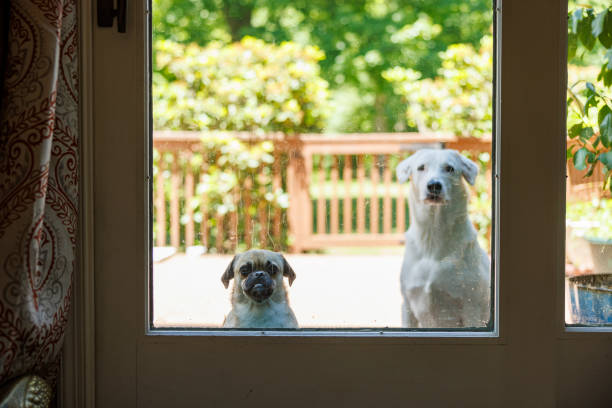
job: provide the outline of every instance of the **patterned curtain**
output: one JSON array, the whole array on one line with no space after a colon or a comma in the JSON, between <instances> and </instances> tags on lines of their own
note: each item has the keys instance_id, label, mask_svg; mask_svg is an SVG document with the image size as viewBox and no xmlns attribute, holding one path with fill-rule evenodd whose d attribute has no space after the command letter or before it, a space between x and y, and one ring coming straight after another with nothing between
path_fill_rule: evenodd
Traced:
<instances>
[{"instance_id":1,"label":"patterned curtain","mask_svg":"<svg viewBox=\"0 0 612 408\"><path fill-rule=\"evenodd\" d=\"M24 373L36 373L54 382L70 305L72 276L75 269L78 219L79 135L78 118L77 1L72 0L1 0L10 3L5 21L6 39L4 47L0 115L0 383Z\"/></svg>"}]
</instances>

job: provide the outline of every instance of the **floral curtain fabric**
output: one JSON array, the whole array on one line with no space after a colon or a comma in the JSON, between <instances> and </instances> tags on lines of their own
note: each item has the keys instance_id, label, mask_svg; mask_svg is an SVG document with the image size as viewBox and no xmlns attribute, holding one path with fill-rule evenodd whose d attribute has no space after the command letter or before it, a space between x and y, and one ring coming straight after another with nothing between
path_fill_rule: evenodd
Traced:
<instances>
[{"instance_id":1,"label":"floral curtain fabric","mask_svg":"<svg viewBox=\"0 0 612 408\"><path fill-rule=\"evenodd\" d=\"M7 25L0 111L0 383L23 373L37 373L53 381L62 344L70 305L72 276L76 265L76 253L78 218L79 136L78 117L77 0L9 0Z\"/></svg>"}]
</instances>

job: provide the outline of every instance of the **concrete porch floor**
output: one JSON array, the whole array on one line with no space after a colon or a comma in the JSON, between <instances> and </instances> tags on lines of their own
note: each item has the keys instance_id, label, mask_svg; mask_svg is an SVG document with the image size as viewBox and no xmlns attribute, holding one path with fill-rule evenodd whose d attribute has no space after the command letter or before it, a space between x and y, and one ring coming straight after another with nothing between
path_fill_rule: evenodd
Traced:
<instances>
[{"instance_id":1,"label":"concrete porch floor","mask_svg":"<svg viewBox=\"0 0 612 408\"><path fill-rule=\"evenodd\" d=\"M289 291L290 303L302 328L389 327L401 327L401 296L399 286L399 278L402 256L395 254L369 255L350 254L346 255L285 255L288 261L298 276ZM153 275L154 325L158 327L219 327L230 308L229 296L231 288L225 289L219 279L233 257L212 255L196 256L178 254L154 264Z\"/></svg>"}]
</instances>

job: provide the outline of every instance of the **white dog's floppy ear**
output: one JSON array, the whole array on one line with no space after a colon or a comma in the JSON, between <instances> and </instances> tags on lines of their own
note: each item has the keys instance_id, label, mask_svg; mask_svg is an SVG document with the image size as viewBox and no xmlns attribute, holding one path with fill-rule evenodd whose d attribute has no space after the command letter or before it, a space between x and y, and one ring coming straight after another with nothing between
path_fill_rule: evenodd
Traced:
<instances>
[{"instance_id":1,"label":"white dog's floppy ear","mask_svg":"<svg viewBox=\"0 0 612 408\"><path fill-rule=\"evenodd\" d=\"M458 153L461 161L461 168L462 174L465 179L470 185L474 185L476 177L478 173L478 166L475 162Z\"/></svg>"},{"instance_id":2,"label":"white dog's floppy ear","mask_svg":"<svg viewBox=\"0 0 612 408\"><path fill-rule=\"evenodd\" d=\"M410 177L412 173L412 161L414 154L409 157L398 164L396 168L396 172L397 180L401 183L406 182Z\"/></svg>"},{"instance_id":3,"label":"white dog's floppy ear","mask_svg":"<svg viewBox=\"0 0 612 408\"><path fill-rule=\"evenodd\" d=\"M237 254L232 260L229 265L226 269L221 278L221 280L225 288L227 289L229 285L230 280L234 277L234 262L237 260L238 256Z\"/></svg>"},{"instance_id":4,"label":"white dog's floppy ear","mask_svg":"<svg viewBox=\"0 0 612 408\"><path fill-rule=\"evenodd\" d=\"M279 254L282 260L283 266L283 276L287 277L288 279L289 286L291 286L296 277L295 273L285 258L282 254Z\"/></svg>"}]
</instances>

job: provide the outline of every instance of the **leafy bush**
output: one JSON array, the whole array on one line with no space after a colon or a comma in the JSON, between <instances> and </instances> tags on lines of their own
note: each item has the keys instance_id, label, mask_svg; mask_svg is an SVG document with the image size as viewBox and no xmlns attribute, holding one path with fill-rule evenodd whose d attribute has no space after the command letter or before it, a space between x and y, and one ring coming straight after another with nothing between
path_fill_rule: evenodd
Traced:
<instances>
[{"instance_id":1,"label":"leafy bush","mask_svg":"<svg viewBox=\"0 0 612 408\"><path fill-rule=\"evenodd\" d=\"M322 77L329 82L333 100L329 118L333 120L325 128L338 132L397 131L409 130L403 116L404 108L402 98L395 94L389 83L382 78L381 72L397 65L417 70L426 78L433 77L440 65L438 53L455 42L476 44L492 23L491 0L441 0L431 1L419 0L313 1L277 0L152 0L154 38L171 40L185 44L196 43L203 47L212 41L228 43L238 41L247 35L277 44L286 41L315 45L325 52L326 58L320 62Z\"/></svg>"},{"instance_id":2,"label":"leafy bush","mask_svg":"<svg viewBox=\"0 0 612 408\"><path fill-rule=\"evenodd\" d=\"M306 47L287 42L277 46L246 36L241 42L225 45L214 42L205 47L181 44L167 40L156 42L154 47L156 67L153 77L154 127L159 130L236 131L259 133L277 131L285 134L320 131L324 124L328 97L327 83L319 77L319 62L325 55L315 47ZM204 154L198 152L192 156L189 163L181 163L181 167L191 166L200 179L193 202L183 204L192 206L196 223L210 227L212 242L207 242L210 247L232 252L231 239L237 239L239 249L243 249L252 238L243 236L248 229L256 237L271 228L270 222L258 218L258 206L264 205L266 214L281 211L284 218L289 199L282 188L273 191L272 170L273 163L272 144L268 142L250 144L240 141L234 137L217 133L206 133L203 139ZM239 222L237 237L230 238L237 233L229 230L227 221L222 232L218 230L218 216L236 215ZM289 243L285 230L279 240L269 244L277 250L285 250ZM251 217L252 225L243 225L247 212ZM154 165L157 172L159 158L157 154ZM224 243L216 242L223 235ZM172 160L172 155L168 155L164 160ZM199 245L207 240L196 240ZM169 198L169 182L166 193ZM248 190L243 187L250 183Z\"/></svg>"},{"instance_id":3,"label":"leafy bush","mask_svg":"<svg viewBox=\"0 0 612 408\"><path fill-rule=\"evenodd\" d=\"M287 42L278 45L268 44L261 40L246 36L242 41L227 45L215 42L203 47L194 44L184 45L166 39L155 42L155 55L156 69L153 75L153 97L154 127L158 129L179 130L231 130L257 132L278 131L288 134L321 130L324 124L328 95L327 82L320 78L318 62L325 56L318 48Z\"/></svg>"},{"instance_id":4,"label":"leafy bush","mask_svg":"<svg viewBox=\"0 0 612 408\"><path fill-rule=\"evenodd\" d=\"M568 86L568 136L576 142L568 147L567 156L571 158L575 168L579 170L587 170L586 177L590 176L598 163L602 164L604 172L604 190L607 185L612 192L612 96L609 89L612 84L612 7L608 7L597 13L591 8L578 8L569 14L568 29L568 60L578 62L587 53L595 53L603 62L597 76L597 82L579 81ZM578 56L578 50L583 52Z\"/></svg>"},{"instance_id":5,"label":"leafy bush","mask_svg":"<svg viewBox=\"0 0 612 408\"><path fill-rule=\"evenodd\" d=\"M421 79L421 74L411 69L395 67L383 73L384 78L394 84L396 92L405 97L407 104L406 114L409 124L418 128L420 132L439 131L450 132L460 136L473 136L478 137L492 132L492 37L482 37L480 49L476 51L470 44L454 44L440 54L443 63L435 79Z\"/></svg>"},{"instance_id":6,"label":"leafy bush","mask_svg":"<svg viewBox=\"0 0 612 408\"><path fill-rule=\"evenodd\" d=\"M470 195L469 206L468 206L470 218L477 231L478 240L483 249L489 253L491 252L492 212L491 175L490 171L491 165L491 158L490 154L486 152L476 155L470 154L470 152L465 151L461 152L475 162L479 167L479 172L474 187L474 192Z\"/></svg>"},{"instance_id":7,"label":"leafy bush","mask_svg":"<svg viewBox=\"0 0 612 408\"><path fill-rule=\"evenodd\" d=\"M272 227L267 215L279 211L284 219L289 203L289 198L282 186L273 189L273 169L274 163L273 144L268 141L249 144L238 140L234 137L218 133L205 133L202 139L202 149L188 157L179 157L178 167L182 175L190 170L198 181L191 202L186 202L183 189L179 190L182 207L191 206L195 224L200 233L206 229L211 232L210 237L197 236L195 245L208 245L208 250L214 252L216 247L225 252L233 252L232 241L236 241L239 251L258 243L254 237L258 237L261 230L268 231ZM158 172L162 159L168 166L176 158L170 153L161 154L155 149L154 154L154 177L163 177L167 203L171 194L170 171ZM273 237L266 232L267 238L277 240L266 245L277 250L286 250L288 246L288 238L284 230L281 237ZM234 214L239 222L238 231L232 231L228 216ZM217 222L220 217L225 217L222 232ZM266 219L259 219L261 206L265 209ZM249 226L244 225L247 213L252 221ZM180 222L184 225L189 221L184 215ZM245 230L250 230L253 236L245 236ZM168 225L169 213L164 221ZM218 241L223 235L223 243Z\"/></svg>"},{"instance_id":8,"label":"leafy bush","mask_svg":"<svg viewBox=\"0 0 612 408\"><path fill-rule=\"evenodd\" d=\"M406 115L409 124L422 132L448 132L460 136L470 136L479 137L492 133L492 37L483 37L478 52L470 44L454 44L440 54L442 66L438 71L438 77L433 79L421 79L421 75L414 70L398 67L385 71L383 77L395 85L395 91L404 96L407 103ZM469 157L480 166L480 173L475 184L475 193L471 196L469 205L471 218L477 229L479 242L484 249L490 251L491 212L490 175L486 172L490 165L490 154L484 152L477 157Z\"/></svg>"}]
</instances>

